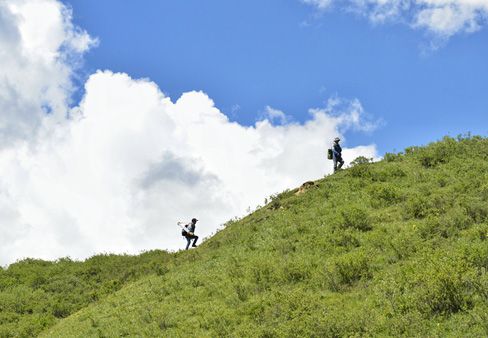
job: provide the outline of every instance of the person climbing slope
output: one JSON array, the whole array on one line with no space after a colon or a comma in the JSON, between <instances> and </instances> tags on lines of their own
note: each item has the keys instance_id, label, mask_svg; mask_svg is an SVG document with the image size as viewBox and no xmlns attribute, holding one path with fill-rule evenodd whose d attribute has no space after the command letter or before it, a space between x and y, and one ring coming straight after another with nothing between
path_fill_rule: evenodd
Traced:
<instances>
[{"instance_id":1,"label":"person climbing slope","mask_svg":"<svg viewBox=\"0 0 488 338\"><path fill-rule=\"evenodd\" d=\"M340 145L339 146L340 138L336 137L331 148L332 152L333 165L333 169L334 173L343 166L344 162L342 158L342 149Z\"/></svg>"},{"instance_id":2,"label":"person climbing slope","mask_svg":"<svg viewBox=\"0 0 488 338\"><path fill-rule=\"evenodd\" d=\"M187 240L187 245L185 249L187 251L193 239L193 241L192 247L197 247L196 243L199 237L194 234L196 229L196 224L198 220L194 217L191 222L182 227L182 234ZM182 223L178 221L178 225L180 225Z\"/></svg>"}]
</instances>

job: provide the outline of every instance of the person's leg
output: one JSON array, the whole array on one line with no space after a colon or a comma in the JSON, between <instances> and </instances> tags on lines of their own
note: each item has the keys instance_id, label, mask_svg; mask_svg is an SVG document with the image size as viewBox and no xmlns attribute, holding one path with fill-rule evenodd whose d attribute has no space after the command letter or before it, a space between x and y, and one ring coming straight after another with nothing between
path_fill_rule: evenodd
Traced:
<instances>
[{"instance_id":1,"label":"person's leg","mask_svg":"<svg viewBox=\"0 0 488 338\"><path fill-rule=\"evenodd\" d=\"M333 158L333 172L335 173L337 170L337 158L335 155Z\"/></svg>"},{"instance_id":2,"label":"person's leg","mask_svg":"<svg viewBox=\"0 0 488 338\"><path fill-rule=\"evenodd\" d=\"M338 164L337 168L341 169L344 163L344 159L343 161L342 157L340 157L338 158L339 162L339 166Z\"/></svg>"},{"instance_id":3,"label":"person's leg","mask_svg":"<svg viewBox=\"0 0 488 338\"><path fill-rule=\"evenodd\" d=\"M188 234L188 236L186 236L187 241L187 245L185 250L188 250L189 247L191 242L191 238Z\"/></svg>"},{"instance_id":4,"label":"person's leg","mask_svg":"<svg viewBox=\"0 0 488 338\"><path fill-rule=\"evenodd\" d=\"M196 247L196 243L199 237L195 235L196 236L192 236L194 237L193 245L191 246Z\"/></svg>"}]
</instances>

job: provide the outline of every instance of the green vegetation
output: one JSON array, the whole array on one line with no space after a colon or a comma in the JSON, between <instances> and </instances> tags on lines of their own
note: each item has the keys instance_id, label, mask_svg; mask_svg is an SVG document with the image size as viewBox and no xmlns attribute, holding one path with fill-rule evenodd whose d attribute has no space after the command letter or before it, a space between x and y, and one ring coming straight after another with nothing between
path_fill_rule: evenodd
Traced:
<instances>
[{"instance_id":1,"label":"green vegetation","mask_svg":"<svg viewBox=\"0 0 488 338\"><path fill-rule=\"evenodd\" d=\"M164 264L171 259L171 255L163 251L153 251L143 253L139 256L117 255L97 255L83 262L72 261L68 258L62 258L54 262L32 259L25 259L9 266L6 270L0 269L0 337L23 337L36 336L45 329L50 327L60 320L91 304L95 304L106 298L106 296L120 290L124 285L138 280L144 276L157 273L165 269Z\"/></svg>"},{"instance_id":2,"label":"green vegetation","mask_svg":"<svg viewBox=\"0 0 488 338\"><path fill-rule=\"evenodd\" d=\"M451 337L480 337L488 334L488 139L469 135L455 139L448 137L424 147L412 147L399 154L387 153L382 161L373 164L366 158L357 160L352 167L318 181L304 193L296 195L297 189L273 195L265 206L242 219L229 221L224 228L195 249L170 254L162 251L152 251L136 256L99 255L81 263L66 259L50 262L26 259L0 271L0 336L93 337L137 336L170 337L200 336L207 337L355 337L364 336Z\"/></svg>"}]
</instances>

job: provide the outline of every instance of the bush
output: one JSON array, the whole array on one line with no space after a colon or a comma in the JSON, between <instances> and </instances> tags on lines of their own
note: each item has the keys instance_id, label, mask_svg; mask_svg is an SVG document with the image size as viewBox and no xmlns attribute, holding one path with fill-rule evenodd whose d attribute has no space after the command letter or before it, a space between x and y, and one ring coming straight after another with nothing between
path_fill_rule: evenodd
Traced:
<instances>
[{"instance_id":1,"label":"bush","mask_svg":"<svg viewBox=\"0 0 488 338\"><path fill-rule=\"evenodd\" d=\"M464 208L467 215L476 223L482 223L487 220L488 216L488 205L485 201L474 199L469 199L465 198L462 202Z\"/></svg>"},{"instance_id":2,"label":"bush","mask_svg":"<svg viewBox=\"0 0 488 338\"><path fill-rule=\"evenodd\" d=\"M56 318L65 318L94 301L100 300L122 288L123 281L127 282L139 275L147 275L156 272L156 267L162 269L171 256L168 252L155 250L142 253L138 256L120 255L98 255L87 259L84 263L73 261L68 258L62 258L54 262L50 262L30 258L19 261L0 271L0 336L37 336L44 328L52 326L56 322ZM128 272L133 277L127 276Z\"/></svg>"},{"instance_id":3,"label":"bush","mask_svg":"<svg viewBox=\"0 0 488 338\"><path fill-rule=\"evenodd\" d=\"M474 285L473 271L459 260L460 256L450 255L445 252L430 253L425 250L421 259L404 264L393 274L381 277L382 282L377 285L377 289L391 304L393 312L401 315L407 313L420 313L424 319L434 316L449 316L453 314L471 309L473 305Z\"/></svg>"},{"instance_id":4,"label":"bush","mask_svg":"<svg viewBox=\"0 0 488 338\"><path fill-rule=\"evenodd\" d=\"M404 153L400 152L398 154L386 152L384 156L384 160L387 162L392 162L401 161L403 158L402 154Z\"/></svg>"},{"instance_id":5,"label":"bush","mask_svg":"<svg viewBox=\"0 0 488 338\"><path fill-rule=\"evenodd\" d=\"M373 173L371 166L368 164L359 164L353 166L347 170L348 175L355 178L365 178L370 177L374 174Z\"/></svg>"},{"instance_id":6,"label":"bush","mask_svg":"<svg viewBox=\"0 0 488 338\"><path fill-rule=\"evenodd\" d=\"M311 275L312 268L308 262L303 259L299 260L294 260L287 262L284 266L281 271L282 279L286 282L290 283L294 283L309 279Z\"/></svg>"},{"instance_id":7,"label":"bush","mask_svg":"<svg viewBox=\"0 0 488 338\"><path fill-rule=\"evenodd\" d=\"M359 250L353 251L338 257L335 262L335 271L337 276L340 283L350 286L354 283L364 278L370 278L372 275L372 270L370 265L369 256L365 253Z\"/></svg>"},{"instance_id":8,"label":"bush","mask_svg":"<svg viewBox=\"0 0 488 338\"><path fill-rule=\"evenodd\" d=\"M424 167L433 167L440 163L445 163L449 161L451 157L457 153L457 148L455 139L445 136L442 141L434 142L430 143L428 147L423 147L419 148L416 154L419 161Z\"/></svg>"},{"instance_id":9,"label":"bush","mask_svg":"<svg viewBox=\"0 0 488 338\"><path fill-rule=\"evenodd\" d=\"M419 231L421 235L424 239L428 239L438 237L449 238L459 234L460 231L469 227L472 223L469 217L462 212L460 208L455 208L450 212L442 216L431 215L427 216L425 220L419 227Z\"/></svg>"},{"instance_id":10,"label":"bush","mask_svg":"<svg viewBox=\"0 0 488 338\"><path fill-rule=\"evenodd\" d=\"M378 207L391 205L396 203L401 200L401 195L399 189L392 185L388 184L373 184L368 190L371 197L371 203L373 207Z\"/></svg>"},{"instance_id":11,"label":"bush","mask_svg":"<svg viewBox=\"0 0 488 338\"><path fill-rule=\"evenodd\" d=\"M396 166L390 165L386 167L385 167L381 170L375 173L375 174L372 178L373 181L376 181L385 182L398 177L404 177L406 176L406 172L401 168Z\"/></svg>"},{"instance_id":12,"label":"bush","mask_svg":"<svg viewBox=\"0 0 488 338\"><path fill-rule=\"evenodd\" d=\"M265 200L265 204L267 204L268 211L269 210L275 210L280 209L283 205L283 200L290 196L290 192L289 189L287 189L283 191L284 192L272 194L269 198L269 203L267 197Z\"/></svg>"},{"instance_id":13,"label":"bush","mask_svg":"<svg viewBox=\"0 0 488 338\"><path fill-rule=\"evenodd\" d=\"M340 228L352 228L363 231L367 231L372 229L372 222L367 211L365 209L358 206L353 205L351 206L346 206L341 208L339 212L338 223Z\"/></svg>"},{"instance_id":14,"label":"bush","mask_svg":"<svg viewBox=\"0 0 488 338\"><path fill-rule=\"evenodd\" d=\"M413 217L417 219L421 219L427 216L430 211L429 200L424 195L416 194L408 199L406 203L404 208L406 215L406 219Z\"/></svg>"},{"instance_id":15,"label":"bush","mask_svg":"<svg viewBox=\"0 0 488 338\"><path fill-rule=\"evenodd\" d=\"M356 158L351 162L351 166L361 165L366 164L372 162L373 162L373 158L369 158L369 159L363 156L360 156Z\"/></svg>"},{"instance_id":16,"label":"bush","mask_svg":"<svg viewBox=\"0 0 488 338\"><path fill-rule=\"evenodd\" d=\"M355 230L353 229L342 229L339 231L335 231L332 233L326 235L327 244L333 247L341 247L348 251L352 249L361 246Z\"/></svg>"},{"instance_id":17,"label":"bush","mask_svg":"<svg viewBox=\"0 0 488 338\"><path fill-rule=\"evenodd\" d=\"M386 242L389 248L393 251L395 255L388 257L389 261L394 262L397 260L407 259L411 257L415 253L416 253L423 244L419 241L415 232L411 233L401 233L390 239Z\"/></svg>"},{"instance_id":18,"label":"bush","mask_svg":"<svg viewBox=\"0 0 488 338\"><path fill-rule=\"evenodd\" d=\"M456 266L452 266L446 263L442 264L430 265L430 269L425 271L420 280L422 287L417 288L416 300L417 308L421 313L432 315L443 315L456 313L462 310L466 310L470 308L472 304L472 295L468 292L469 284L466 280L466 272L464 268Z\"/></svg>"}]
</instances>

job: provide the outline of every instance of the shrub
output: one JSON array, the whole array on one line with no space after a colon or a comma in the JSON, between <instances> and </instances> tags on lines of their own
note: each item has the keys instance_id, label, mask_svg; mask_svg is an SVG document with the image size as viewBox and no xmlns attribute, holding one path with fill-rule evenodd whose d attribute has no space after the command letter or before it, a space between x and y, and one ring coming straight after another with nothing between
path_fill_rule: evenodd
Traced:
<instances>
[{"instance_id":1,"label":"shrub","mask_svg":"<svg viewBox=\"0 0 488 338\"><path fill-rule=\"evenodd\" d=\"M388 259L393 262L394 262L393 258L396 258L397 260L406 259L410 257L421 247L422 243L419 242L415 233L401 233L396 236L388 240L387 239L387 244L390 249L396 254Z\"/></svg>"},{"instance_id":2,"label":"shrub","mask_svg":"<svg viewBox=\"0 0 488 338\"><path fill-rule=\"evenodd\" d=\"M371 177L372 175L372 169L370 165L368 164L359 164L353 166L347 170L348 175L352 177L358 178L362 178Z\"/></svg>"},{"instance_id":3,"label":"shrub","mask_svg":"<svg viewBox=\"0 0 488 338\"><path fill-rule=\"evenodd\" d=\"M464 214L459 207L452 210L452 211L444 215L438 216L434 215L430 215L426 217L425 221L419 226L419 230L422 237L426 239L437 237L449 238L459 234L460 231L469 227L472 223L469 217Z\"/></svg>"},{"instance_id":4,"label":"shrub","mask_svg":"<svg viewBox=\"0 0 488 338\"><path fill-rule=\"evenodd\" d=\"M421 276L421 287L417 288L416 300L417 308L421 313L432 315L443 315L455 313L464 309L468 309L472 303L472 296L468 291L469 285L466 280L466 272L464 268L441 263L441 264L430 265L430 269L426 270Z\"/></svg>"},{"instance_id":5,"label":"shrub","mask_svg":"<svg viewBox=\"0 0 488 338\"><path fill-rule=\"evenodd\" d=\"M478 271L480 275L488 270L488 246L486 242L488 238L488 230L486 226L478 227L471 230L471 236L466 238L463 247L463 259ZM487 293L488 295L488 288Z\"/></svg>"},{"instance_id":6,"label":"shrub","mask_svg":"<svg viewBox=\"0 0 488 338\"><path fill-rule=\"evenodd\" d=\"M484 184L481 188L481 197L482 201L487 202L488 200L488 184Z\"/></svg>"},{"instance_id":7,"label":"shrub","mask_svg":"<svg viewBox=\"0 0 488 338\"><path fill-rule=\"evenodd\" d=\"M340 231L335 231L329 234L326 234L326 238L329 245L333 247L341 247L348 251L352 249L360 246L360 243L354 229L343 229Z\"/></svg>"},{"instance_id":8,"label":"shrub","mask_svg":"<svg viewBox=\"0 0 488 338\"><path fill-rule=\"evenodd\" d=\"M370 264L369 258L367 254L359 250L353 251L338 257L335 262L335 271L337 276L340 283L345 284L349 286L363 278L370 278L372 275L372 270Z\"/></svg>"},{"instance_id":9,"label":"shrub","mask_svg":"<svg viewBox=\"0 0 488 338\"><path fill-rule=\"evenodd\" d=\"M468 233L467 239L468 238L472 241L479 241L483 242L487 240L488 240L488 224L484 223L485 224L480 224L472 227Z\"/></svg>"},{"instance_id":10,"label":"shrub","mask_svg":"<svg viewBox=\"0 0 488 338\"><path fill-rule=\"evenodd\" d=\"M484 201L473 199L469 199L465 198L462 203L466 213L473 221L477 223L481 223L485 221L488 217L488 204Z\"/></svg>"},{"instance_id":11,"label":"shrub","mask_svg":"<svg viewBox=\"0 0 488 338\"><path fill-rule=\"evenodd\" d=\"M408 199L405 205L406 218L409 219L411 216L417 219L421 219L427 216L430 211L429 201L424 195L417 194Z\"/></svg>"},{"instance_id":12,"label":"shrub","mask_svg":"<svg viewBox=\"0 0 488 338\"><path fill-rule=\"evenodd\" d=\"M371 178L375 181L379 181L383 182L399 177L404 177L406 176L406 172L401 168L397 166L389 165L384 168L375 174L377 175Z\"/></svg>"},{"instance_id":13,"label":"shrub","mask_svg":"<svg viewBox=\"0 0 488 338\"><path fill-rule=\"evenodd\" d=\"M424 319L434 316L449 316L458 312L471 309L473 305L473 280L473 274L457 255L450 255L446 252L431 252L425 251L421 259L413 261L401 266L394 274L381 278L382 282L377 285L377 291L383 294L390 303L394 312L401 315L408 313L421 313Z\"/></svg>"},{"instance_id":14,"label":"shrub","mask_svg":"<svg viewBox=\"0 0 488 338\"><path fill-rule=\"evenodd\" d=\"M269 258L267 259L264 258L257 260L252 264L250 271L252 281L261 287L265 289L274 281L276 277L275 270L275 263Z\"/></svg>"},{"instance_id":15,"label":"shrub","mask_svg":"<svg viewBox=\"0 0 488 338\"><path fill-rule=\"evenodd\" d=\"M394 162L401 161L403 158L402 154L404 153L400 152L398 154L386 152L384 156L384 160L387 162Z\"/></svg>"},{"instance_id":16,"label":"shrub","mask_svg":"<svg viewBox=\"0 0 488 338\"><path fill-rule=\"evenodd\" d=\"M338 222L340 228L352 228L357 229L363 231L372 230L372 222L366 210L358 206L353 205L351 206L345 206L340 209Z\"/></svg>"},{"instance_id":17,"label":"shrub","mask_svg":"<svg viewBox=\"0 0 488 338\"><path fill-rule=\"evenodd\" d=\"M73 305L65 300L66 301L58 300L52 305L52 309L51 310L54 316L58 318L64 318L68 316L72 313L73 309Z\"/></svg>"},{"instance_id":18,"label":"shrub","mask_svg":"<svg viewBox=\"0 0 488 338\"><path fill-rule=\"evenodd\" d=\"M474 279L474 283L475 292L482 298L485 303L485 305L488 300L488 269L484 267L480 268L476 279Z\"/></svg>"},{"instance_id":19,"label":"shrub","mask_svg":"<svg viewBox=\"0 0 488 338\"><path fill-rule=\"evenodd\" d=\"M272 194L269 198L269 202L268 204L268 199L265 199L265 204L267 204L268 211L269 210L276 210L281 208L283 203L284 199L290 196L290 192L289 189L287 189L283 191L284 192Z\"/></svg>"},{"instance_id":20,"label":"shrub","mask_svg":"<svg viewBox=\"0 0 488 338\"><path fill-rule=\"evenodd\" d=\"M440 163L444 163L448 162L453 155L457 153L457 148L455 139L445 136L442 141L435 142L431 142L428 147L423 147L419 148L416 154L419 161L424 167L433 167Z\"/></svg>"},{"instance_id":21,"label":"shrub","mask_svg":"<svg viewBox=\"0 0 488 338\"><path fill-rule=\"evenodd\" d=\"M312 266L302 259L300 260L294 260L287 262L284 266L281 271L282 279L287 282L292 283L300 282L301 281L309 279L311 275Z\"/></svg>"},{"instance_id":22,"label":"shrub","mask_svg":"<svg viewBox=\"0 0 488 338\"><path fill-rule=\"evenodd\" d=\"M372 162L373 162L373 158L369 158L369 159L363 156L358 156L360 157L357 157L351 162L351 166L353 166L365 164Z\"/></svg>"},{"instance_id":23,"label":"shrub","mask_svg":"<svg viewBox=\"0 0 488 338\"><path fill-rule=\"evenodd\" d=\"M370 187L368 191L371 197L371 202L372 206L376 207L387 206L393 204L397 202L401 199L400 196L400 192L398 188L389 184L375 184Z\"/></svg>"}]
</instances>

